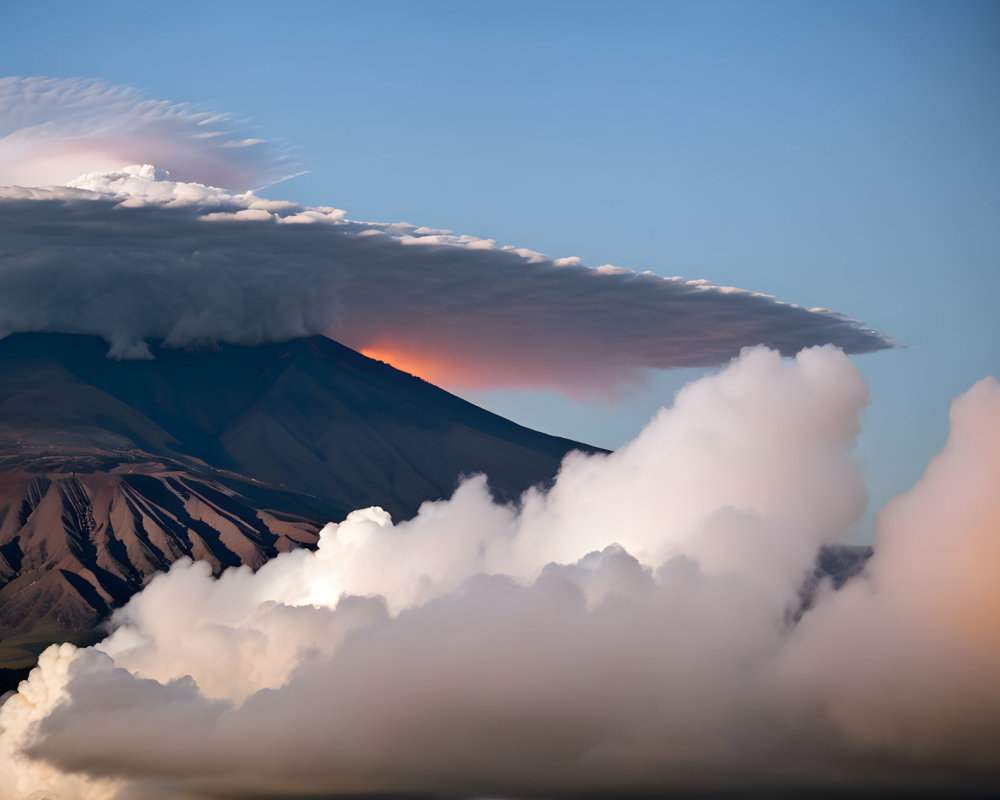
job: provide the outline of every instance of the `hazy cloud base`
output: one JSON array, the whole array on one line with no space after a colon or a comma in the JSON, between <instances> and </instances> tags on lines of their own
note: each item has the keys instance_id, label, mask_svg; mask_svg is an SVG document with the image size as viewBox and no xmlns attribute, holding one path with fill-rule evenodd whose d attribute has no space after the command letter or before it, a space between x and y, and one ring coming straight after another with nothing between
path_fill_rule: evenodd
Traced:
<instances>
[{"instance_id":1,"label":"hazy cloud base","mask_svg":"<svg viewBox=\"0 0 1000 800\"><path fill-rule=\"evenodd\" d=\"M265 200L251 194L233 194L200 184L175 182L150 166L84 176L64 188L0 188L0 332L49 331L102 335L114 357L149 357L147 339L179 347L204 346L219 341L252 344L321 333L448 387L548 386L572 393L608 393L620 384L637 380L643 369L719 365L734 357L744 345L764 344L790 355L807 346L831 343L855 354L893 346L886 336L829 310L801 308L755 292L610 267L587 268L573 258L553 260L529 250L497 246L493 241L408 225L349 221L339 209Z\"/></svg>"},{"instance_id":2,"label":"hazy cloud base","mask_svg":"<svg viewBox=\"0 0 1000 800\"><path fill-rule=\"evenodd\" d=\"M692 383L629 444L611 455L570 455L550 492L529 491L518 507L496 506L479 477L465 483L450 500L425 505L415 519L394 526L380 509L363 510L324 530L319 551L283 554L257 572L232 570L213 581L205 564L182 562L154 581L115 616L116 632L96 648L52 647L21 691L0 708L0 795L23 798L38 790L77 798L280 796L404 790L492 797L686 787L997 787L1000 775L994 744L1000 740L1000 493L1000 383L986 378L953 403L950 441L910 492L890 502L878 518L875 551L865 575L836 593L827 587L796 624L800 589L820 545L841 537L866 504L859 466L850 455L868 387L844 354L825 346L786 360L765 349L750 350L720 374Z\"/></svg>"}]
</instances>

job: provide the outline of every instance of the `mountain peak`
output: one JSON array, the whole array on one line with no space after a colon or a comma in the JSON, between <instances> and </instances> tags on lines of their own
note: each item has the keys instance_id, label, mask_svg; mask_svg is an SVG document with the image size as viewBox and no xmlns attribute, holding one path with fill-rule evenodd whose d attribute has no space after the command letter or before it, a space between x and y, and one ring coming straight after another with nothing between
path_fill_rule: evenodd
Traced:
<instances>
[{"instance_id":1,"label":"mountain peak","mask_svg":"<svg viewBox=\"0 0 1000 800\"><path fill-rule=\"evenodd\" d=\"M156 360L118 361L106 358L101 338L68 334L18 333L0 340L0 633L23 630L25 624L83 631L142 586L147 577L182 556L208 561L216 571L240 563L256 568L274 553L296 546L314 544L319 528L357 508L380 505L398 519L413 516L422 502L450 496L464 476L485 472L496 495L511 502L530 486L553 479L565 452L587 446L526 429L387 364L372 360L322 335L254 346L223 344L197 351L155 347Z\"/></svg>"}]
</instances>

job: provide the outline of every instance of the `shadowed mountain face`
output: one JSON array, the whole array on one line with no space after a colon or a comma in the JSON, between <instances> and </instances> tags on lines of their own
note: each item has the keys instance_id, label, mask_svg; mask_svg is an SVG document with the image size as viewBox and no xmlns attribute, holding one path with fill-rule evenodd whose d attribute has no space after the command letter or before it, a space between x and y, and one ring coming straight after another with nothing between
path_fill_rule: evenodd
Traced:
<instances>
[{"instance_id":1,"label":"shadowed mountain face","mask_svg":"<svg viewBox=\"0 0 1000 800\"><path fill-rule=\"evenodd\" d=\"M314 543L321 525L359 507L381 505L398 518L413 516L422 501L449 496L463 475L485 472L498 496L512 500L531 485L552 479L565 452L587 446L531 431L470 404L430 384L321 337L253 347L224 346L207 353L159 349L153 362L107 360L105 343L98 338L50 334L16 334L0 340L0 637L54 625L70 631L84 630L139 588L149 576L183 555L210 561L216 570L235 564L258 565L281 550Z\"/></svg>"}]
</instances>

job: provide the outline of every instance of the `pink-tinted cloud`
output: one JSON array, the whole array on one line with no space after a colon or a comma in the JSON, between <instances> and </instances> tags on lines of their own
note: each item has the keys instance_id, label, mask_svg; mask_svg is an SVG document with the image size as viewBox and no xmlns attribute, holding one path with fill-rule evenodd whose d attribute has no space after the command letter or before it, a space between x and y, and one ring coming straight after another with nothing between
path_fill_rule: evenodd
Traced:
<instances>
[{"instance_id":1,"label":"pink-tinted cloud","mask_svg":"<svg viewBox=\"0 0 1000 800\"><path fill-rule=\"evenodd\" d=\"M114 170L135 163L156 163L180 180L199 181L233 189L247 189L287 177L292 169L289 159L274 145L249 135L231 116L197 109L186 104L150 99L134 88L115 86L98 80L9 77L0 79L0 183L27 186L61 185L82 174L102 170Z\"/></svg>"}]
</instances>

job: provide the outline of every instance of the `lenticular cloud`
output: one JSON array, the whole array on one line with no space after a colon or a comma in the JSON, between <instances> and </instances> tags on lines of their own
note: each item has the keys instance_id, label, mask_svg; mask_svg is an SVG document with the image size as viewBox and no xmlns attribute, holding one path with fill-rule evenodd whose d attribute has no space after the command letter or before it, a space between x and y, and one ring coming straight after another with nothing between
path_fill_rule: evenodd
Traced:
<instances>
[{"instance_id":1,"label":"lenticular cloud","mask_svg":"<svg viewBox=\"0 0 1000 800\"><path fill-rule=\"evenodd\" d=\"M1000 630L996 620L1000 530L1000 385L987 378L954 403L950 441L911 492L894 500L879 517L875 554L865 573L837 592L824 585L806 607L800 592L820 545L839 538L864 507L865 494L851 451L868 388L844 354L828 347L804 351L791 361L763 348L748 351L720 374L687 386L633 441L612 455L570 455L549 491L531 490L516 507L493 504L483 478L469 479L448 501L426 504L415 519L395 524L379 509L360 510L323 530L318 551L282 554L254 574L242 567L213 580L205 564L179 562L116 613L112 635L95 648L52 647L25 685L0 708L0 794L16 798L40 791L81 798L301 796L400 791L458 795L527 796L701 788L983 788L1000 780L994 745L1000 735Z\"/></svg>"},{"instance_id":2,"label":"lenticular cloud","mask_svg":"<svg viewBox=\"0 0 1000 800\"><path fill-rule=\"evenodd\" d=\"M10 77L0 79L0 184L31 186L63 184L82 174L100 170L114 170L136 163L154 162L182 180L201 181L240 190L271 183L289 176L289 159L275 145L249 135L227 114L193 108L187 104L150 99L138 90L91 79L59 79L36 77Z\"/></svg>"},{"instance_id":3,"label":"lenticular cloud","mask_svg":"<svg viewBox=\"0 0 1000 800\"><path fill-rule=\"evenodd\" d=\"M473 237L406 224L350 221L338 208L304 206L172 179L152 165L83 175L61 188L0 188L0 333L39 331L100 335L107 340L112 358L149 358L151 339L172 347L204 347L222 341L248 345L320 334L449 388L500 386L555 388L571 394L607 393L641 377L643 369L722 365L747 345L766 344L789 356L803 347L831 343L855 354L893 346L888 337L832 311L794 306L755 292L609 267L588 268L573 258L559 259Z\"/></svg>"}]
</instances>

